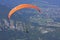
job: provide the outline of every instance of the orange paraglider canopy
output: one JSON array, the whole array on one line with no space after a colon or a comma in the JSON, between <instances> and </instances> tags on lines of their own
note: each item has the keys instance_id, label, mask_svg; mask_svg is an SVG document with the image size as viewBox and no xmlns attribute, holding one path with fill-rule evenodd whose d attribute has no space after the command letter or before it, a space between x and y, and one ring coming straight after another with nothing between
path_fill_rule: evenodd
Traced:
<instances>
[{"instance_id":1,"label":"orange paraglider canopy","mask_svg":"<svg viewBox=\"0 0 60 40\"><path fill-rule=\"evenodd\" d=\"M8 16L9 20L12 15L13 14L17 11L22 9L25 8L31 8L35 9L40 12L40 8L37 7L37 6L30 4L23 4L19 5L15 7L9 12Z\"/></svg>"}]
</instances>

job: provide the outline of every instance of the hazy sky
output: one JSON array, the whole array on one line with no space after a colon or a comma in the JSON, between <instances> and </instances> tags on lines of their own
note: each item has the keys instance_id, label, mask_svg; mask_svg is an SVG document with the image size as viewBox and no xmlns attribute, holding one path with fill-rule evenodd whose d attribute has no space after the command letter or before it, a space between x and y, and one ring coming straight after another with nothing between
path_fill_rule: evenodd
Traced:
<instances>
[{"instance_id":1,"label":"hazy sky","mask_svg":"<svg viewBox=\"0 0 60 40\"><path fill-rule=\"evenodd\" d=\"M42 1L47 1L49 4L56 5L60 6L60 0L44 0Z\"/></svg>"},{"instance_id":2,"label":"hazy sky","mask_svg":"<svg viewBox=\"0 0 60 40\"><path fill-rule=\"evenodd\" d=\"M56 5L60 7L60 0L0 0L0 2L6 5L8 4L9 5L13 5L11 6L15 5L25 3L31 3L35 1L41 2L42 1L48 2L48 4L52 5Z\"/></svg>"}]
</instances>

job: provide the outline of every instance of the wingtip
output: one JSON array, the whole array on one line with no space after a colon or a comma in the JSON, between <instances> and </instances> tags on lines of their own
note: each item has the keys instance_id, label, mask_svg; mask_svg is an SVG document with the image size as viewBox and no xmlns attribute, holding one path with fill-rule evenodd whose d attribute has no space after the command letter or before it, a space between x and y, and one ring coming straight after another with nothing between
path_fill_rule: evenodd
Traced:
<instances>
[{"instance_id":1,"label":"wingtip","mask_svg":"<svg viewBox=\"0 0 60 40\"><path fill-rule=\"evenodd\" d=\"M10 19L9 15L8 18L9 19Z\"/></svg>"}]
</instances>

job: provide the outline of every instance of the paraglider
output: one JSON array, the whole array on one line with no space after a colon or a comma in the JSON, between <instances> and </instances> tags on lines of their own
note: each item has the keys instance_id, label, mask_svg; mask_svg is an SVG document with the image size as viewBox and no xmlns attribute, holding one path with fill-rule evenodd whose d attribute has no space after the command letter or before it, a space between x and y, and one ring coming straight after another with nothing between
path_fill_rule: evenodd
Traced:
<instances>
[{"instance_id":1,"label":"paraglider","mask_svg":"<svg viewBox=\"0 0 60 40\"><path fill-rule=\"evenodd\" d=\"M15 7L9 12L8 16L9 20L10 18L15 12L24 8L31 8L35 9L39 12L40 12L40 8L34 5L30 4L23 4L19 5Z\"/></svg>"}]
</instances>

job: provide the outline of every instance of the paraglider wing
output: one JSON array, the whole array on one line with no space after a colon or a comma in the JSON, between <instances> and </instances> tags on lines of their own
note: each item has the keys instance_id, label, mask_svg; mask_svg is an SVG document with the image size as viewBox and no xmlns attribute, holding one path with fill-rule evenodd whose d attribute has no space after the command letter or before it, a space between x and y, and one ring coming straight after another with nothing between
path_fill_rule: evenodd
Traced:
<instances>
[{"instance_id":1,"label":"paraglider wing","mask_svg":"<svg viewBox=\"0 0 60 40\"><path fill-rule=\"evenodd\" d=\"M15 7L9 12L8 16L9 20L12 15L13 14L17 11L22 9L25 8L32 8L38 10L40 13L40 8L37 7L37 6L30 4L23 4L19 5Z\"/></svg>"}]
</instances>

